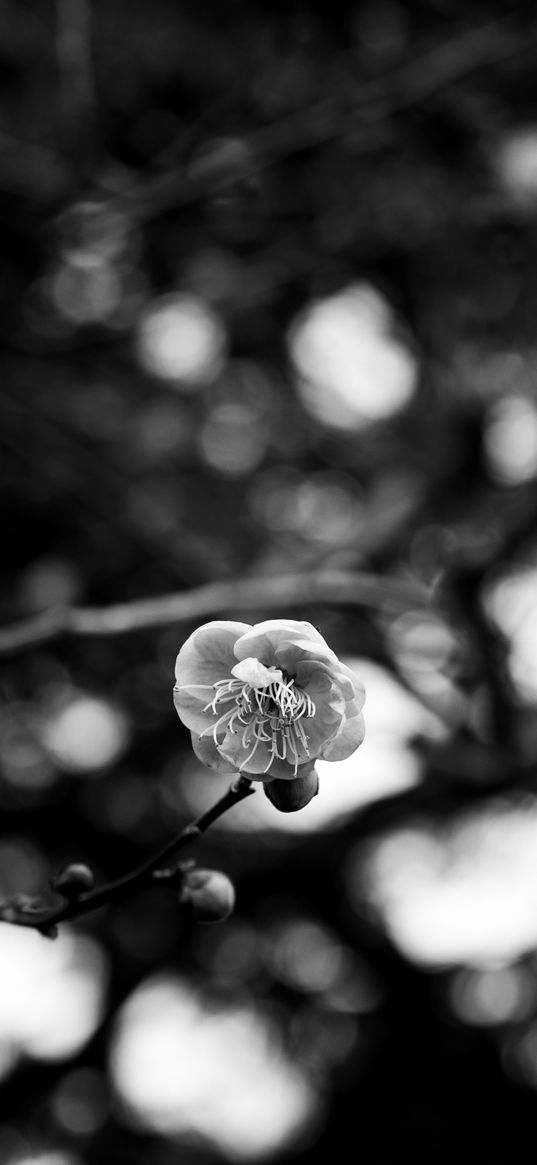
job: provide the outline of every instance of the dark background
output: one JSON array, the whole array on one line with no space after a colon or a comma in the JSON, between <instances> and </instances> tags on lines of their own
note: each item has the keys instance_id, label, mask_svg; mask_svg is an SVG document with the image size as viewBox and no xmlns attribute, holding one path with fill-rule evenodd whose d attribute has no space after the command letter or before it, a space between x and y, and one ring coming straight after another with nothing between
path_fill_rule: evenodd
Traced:
<instances>
[{"instance_id":1,"label":"dark background","mask_svg":"<svg viewBox=\"0 0 537 1165\"><path fill-rule=\"evenodd\" d=\"M320 817L286 820L258 793L196 847L200 863L226 870L237 886L237 911L223 927L195 928L183 918L171 895L150 893L89 918L73 932L94 940L80 951L89 976L107 966L108 984L102 1012L71 1050L34 1035L48 1009L52 1029L61 1026L62 1004L39 1009L25 1032L8 1008L0 1031L0 1155L5 1163L169 1165L275 1158L324 1162L338 1144L363 1165L524 1165L535 1160L537 1087L536 641L537 28L530 3L0 2L1 615L4 626L71 604L98 607L192 589L215 580L270 580L290 571L368 571L431 601L303 602L271 614L311 619L344 658L368 661L370 738L353 760L357 797L330 810L330 781L321 773ZM224 789L196 766L171 702L174 658L186 634L208 617L106 639L98 634L2 652L0 886L3 894L44 890L50 870L77 858L93 864L102 880L139 863ZM240 1115L222 1140L217 1121L178 1115L179 1100L152 1121L124 1090L112 1054L119 1012L154 975L201 1002L207 1063L178 1029L176 1059L192 1057L191 1081L215 1060L214 1016L247 1014L267 1035L266 1058L277 1077L290 1063L308 1099L295 1129L273 1098L244 1027L245 1076L225 1100L225 1068L216 1076L217 1101ZM5 946L5 999L17 996L22 1017L33 990L22 969L50 945ZM259 1111L240 1095L248 1074L267 1090L267 1134L249 1146ZM303 364L296 335L318 335L321 305L331 303L333 329ZM268 616L265 609L224 613L253 623Z\"/></svg>"}]
</instances>

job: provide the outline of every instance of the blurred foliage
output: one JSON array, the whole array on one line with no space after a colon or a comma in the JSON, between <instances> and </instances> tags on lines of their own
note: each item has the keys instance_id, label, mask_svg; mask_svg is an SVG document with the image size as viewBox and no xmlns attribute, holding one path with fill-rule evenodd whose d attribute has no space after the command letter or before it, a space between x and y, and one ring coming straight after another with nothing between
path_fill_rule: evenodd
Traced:
<instances>
[{"instance_id":1,"label":"blurred foliage","mask_svg":"<svg viewBox=\"0 0 537 1165\"><path fill-rule=\"evenodd\" d=\"M1 398L3 559L0 616L5 625L63 604L106 605L245 576L267 579L292 569L363 569L432 588L432 614L316 604L293 613L315 622L338 653L368 662L371 743L355 759L356 800L337 803L337 774L322 773L318 803L289 823L258 794L198 846L203 864L223 869L237 885L237 912L220 928L195 928L182 920L171 895L142 895L84 922L53 957L2 928L0 1035L0 1157L48 1165L191 1165L231 1158L324 1161L338 1139L366 1165L534 1162L537 1040L535 817L537 588L537 413L535 323L537 296L537 27L531 6L453 0L181 3L72 0L0 0ZM170 698L175 655L190 626L110 639L68 640L2 661L0 892L40 893L51 870L72 859L89 862L104 879L133 866L217 795L218 783L194 765ZM206 1087L174 1083L167 1032L178 1032L175 1048ZM244 1058L219 1069L217 1047L231 1037ZM48 980L62 982L66 994L38 994ZM34 962L41 976L27 982L20 969Z\"/></svg>"}]
</instances>

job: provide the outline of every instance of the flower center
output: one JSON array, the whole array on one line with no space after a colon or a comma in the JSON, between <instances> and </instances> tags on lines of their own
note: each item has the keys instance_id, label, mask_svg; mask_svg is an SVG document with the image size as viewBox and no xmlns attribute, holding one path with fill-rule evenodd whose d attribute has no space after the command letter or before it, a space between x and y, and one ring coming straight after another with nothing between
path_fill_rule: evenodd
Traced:
<instances>
[{"instance_id":1,"label":"flower center","mask_svg":"<svg viewBox=\"0 0 537 1165\"><path fill-rule=\"evenodd\" d=\"M309 755L309 743L302 720L315 715L315 704L308 695L296 687L294 680L278 669L263 669L264 675L253 677L255 685L238 677L218 681L213 685L215 692L213 699L205 706L204 711L212 711L217 717L215 723L204 731L201 735L211 734L216 745L218 733L224 731L241 735L241 744L247 754L238 767L241 772L248 765L261 743L269 747L269 759L264 772L268 771L275 758L292 764L296 775L299 762Z\"/></svg>"}]
</instances>

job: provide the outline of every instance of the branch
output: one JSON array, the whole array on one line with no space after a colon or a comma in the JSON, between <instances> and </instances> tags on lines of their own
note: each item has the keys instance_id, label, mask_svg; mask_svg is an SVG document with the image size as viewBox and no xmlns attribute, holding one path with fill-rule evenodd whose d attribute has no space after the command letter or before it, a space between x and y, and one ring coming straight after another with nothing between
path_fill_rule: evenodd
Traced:
<instances>
[{"instance_id":1,"label":"branch","mask_svg":"<svg viewBox=\"0 0 537 1165\"><path fill-rule=\"evenodd\" d=\"M438 45L412 53L412 59L379 78L364 83L355 89L352 110L345 106L339 94L330 95L304 108L286 114L271 124L241 138L245 149L231 159L223 151L193 162L187 171L181 166L149 178L109 199L110 208L134 213L141 221L167 208L194 204L232 185L250 173L257 173L305 149L353 134L353 151L357 151L357 133L363 123L362 153L370 149L370 126L414 104L418 104L481 68L503 63L536 49L533 29L519 31L510 14L457 34ZM13 163L3 170L1 188L22 193L25 198L42 200L47 194L36 180L45 157L49 166L61 167L57 182L63 187L68 181L61 154L43 149L38 143L9 140L2 134L0 148L5 157L7 146L13 153ZM78 0L79 17L73 0L57 0L59 21L70 22L65 33L60 30L57 54L60 69L72 73L74 66L66 57L66 40L70 56L78 53L83 79L77 82L79 104L88 106L93 97L94 84L90 69L86 12L90 11L86 0Z\"/></svg>"},{"instance_id":2,"label":"branch","mask_svg":"<svg viewBox=\"0 0 537 1165\"><path fill-rule=\"evenodd\" d=\"M95 99L93 67L91 48L91 7L87 0L56 0L56 54L59 78L60 105L65 152L69 154L73 168L80 180L89 172L94 153L95 121L94 113Z\"/></svg>"},{"instance_id":3,"label":"branch","mask_svg":"<svg viewBox=\"0 0 537 1165\"><path fill-rule=\"evenodd\" d=\"M430 97L478 69L507 61L536 47L535 37L531 33L521 34L508 15L457 34L440 44L412 54L412 59L377 79L370 80L356 88L351 109L345 99L344 90L331 94L304 108L294 111L240 139L244 149L231 156L221 150L192 163L186 174L183 168L176 168L117 195L118 206L124 204L142 220L170 206L182 207L199 201L304 150L353 135L353 152L357 153L358 135L362 129L364 149L370 150L371 125Z\"/></svg>"},{"instance_id":4,"label":"branch","mask_svg":"<svg viewBox=\"0 0 537 1165\"><path fill-rule=\"evenodd\" d=\"M367 608L429 608L430 594L426 588L414 583L383 578L370 573L335 571L324 571L317 574L297 573L264 579L233 580L213 583L188 591L99 608L55 608L29 619L0 630L0 656L18 655L24 652L64 638L114 637L236 612L288 610L321 603Z\"/></svg>"},{"instance_id":5,"label":"branch","mask_svg":"<svg viewBox=\"0 0 537 1165\"><path fill-rule=\"evenodd\" d=\"M227 791L213 806L187 826L173 839L138 867L114 881L79 894L73 899L64 898L59 905L44 906L41 901L37 904L30 899L20 904L20 896L0 904L0 921L36 930L48 937L55 937L58 923L79 917L125 896L135 888L144 885L169 885L176 889L181 881L181 866L174 862L169 869L163 868L165 864L187 845L194 841L228 810L255 791L249 778L239 775Z\"/></svg>"},{"instance_id":6,"label":"branch","mask_svg":"<svg viewBox=\"0 0 537 1165\"><path fill-rule=\"evenodd\" d=\"M521 552L537 539L537 500L532 488L522 496L518 493L513 501L510 513L510 522L503 534L478 561L456 561L447 571L441 585L442 600L455 609L469 631L489 694L491 728L497 747L516 756L519 747L517 701L508 667L509 647L508 638L488 615L484 603L483 587L500 573L510 570Z\"/></svg>"}]
</instances>

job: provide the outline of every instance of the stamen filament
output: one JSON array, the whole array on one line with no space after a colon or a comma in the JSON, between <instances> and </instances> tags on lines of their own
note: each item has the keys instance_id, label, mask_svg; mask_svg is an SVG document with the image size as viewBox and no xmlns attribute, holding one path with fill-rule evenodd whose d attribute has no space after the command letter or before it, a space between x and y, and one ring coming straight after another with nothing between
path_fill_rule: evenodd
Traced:
<instances>
[{"instance_id":1,"label":"stamen filament","mask_svg":"<svg viewBox=\"0 0 537 1165\"><path fill-rule=\"evenodd\" d=\"M292 764L296 776L299 764L310 756L309 740L302 721L313 717L316 711L315 704L309 695L296 687L294 679L272 679L266 687L254 686L235 677L216 681L212 686L213 698L203 708L204 712L211 712L218 718L202 732L202 736L212 735L216 746L223 743L223 738L228 732L235 736L239 731L241 748L245 751L251 749L238 765L241 772L250 764L260 746L267 745L268 759L263 771L267 772L275 759ZM201 688L208 688L208 685L191 685Z\"/></svg>"}]
</instances>

